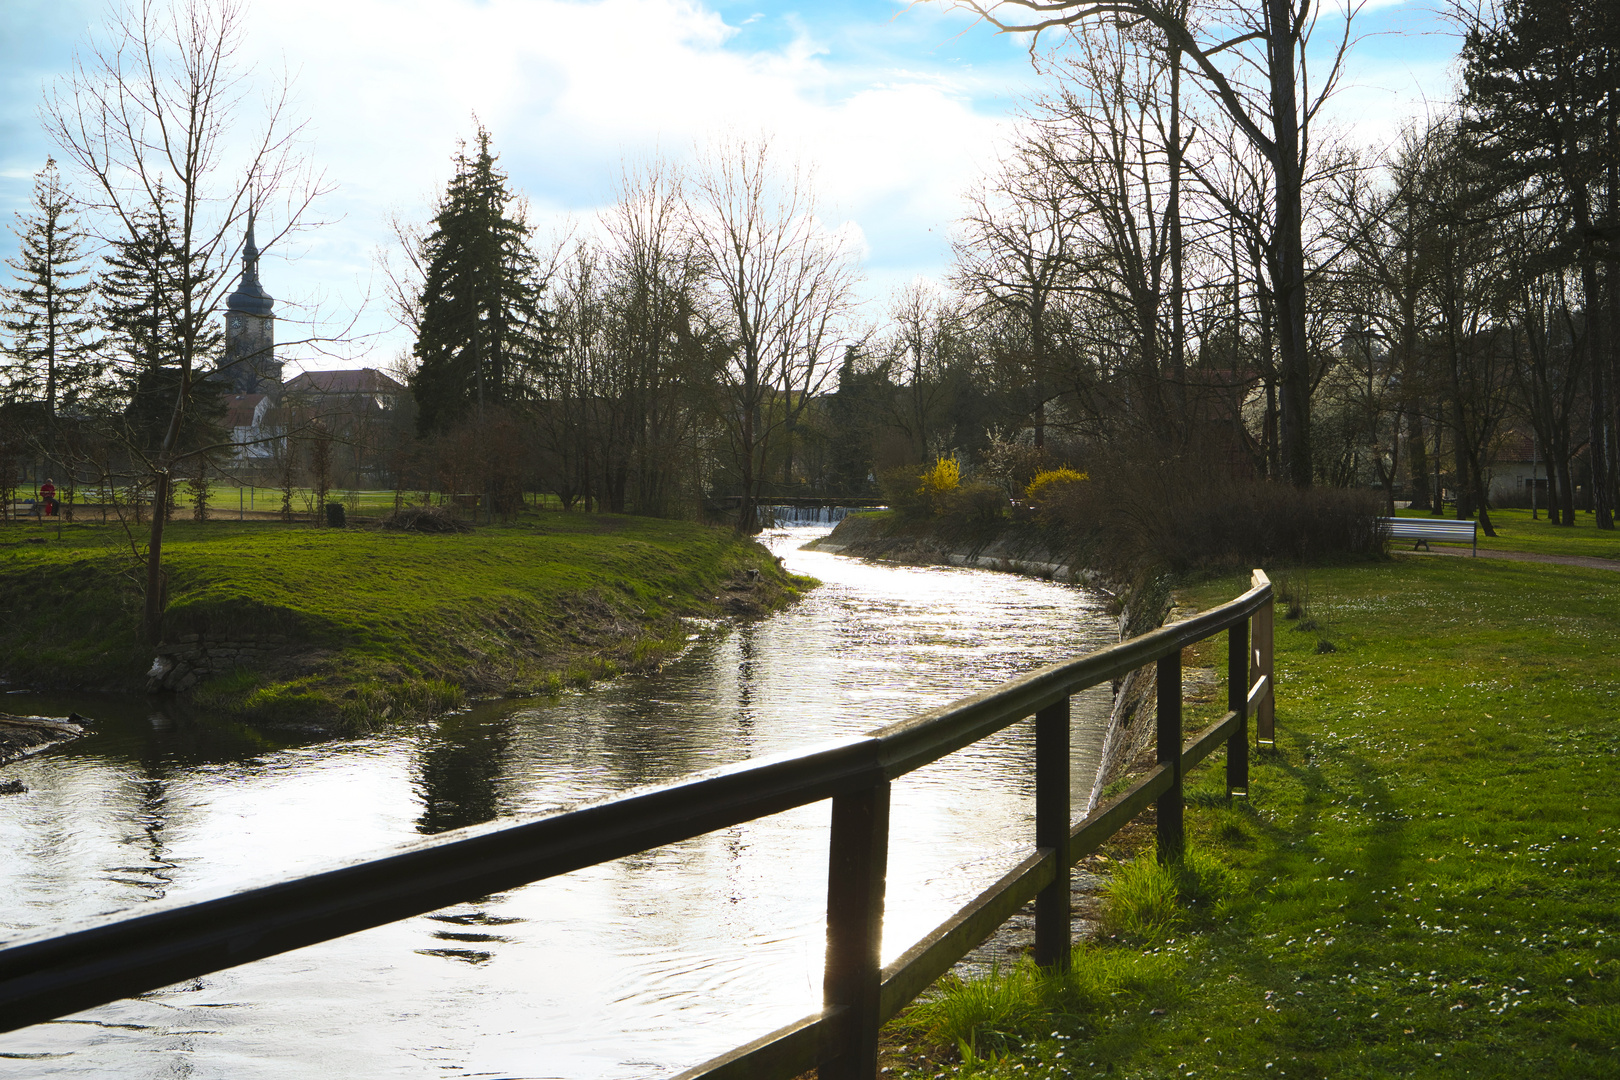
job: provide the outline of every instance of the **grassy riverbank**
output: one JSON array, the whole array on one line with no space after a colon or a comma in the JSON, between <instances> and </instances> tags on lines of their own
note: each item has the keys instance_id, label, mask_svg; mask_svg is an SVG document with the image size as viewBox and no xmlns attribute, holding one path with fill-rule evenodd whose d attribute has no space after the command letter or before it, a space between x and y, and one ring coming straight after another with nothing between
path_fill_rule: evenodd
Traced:
<instances>
[{"instance_id":1,"label":"grassy riverbank","mask_svg":"<svg viewBox=\"0 0 1620 1080\"><path fill-rule=\"evenodd\" d=\"M536 514L516 525L437 535L255 523L172 523L164 550L170 575L165 640L183 645L223 643L242 658L190 688L198 703L247 715L361 726L402 715L443 710L466 697L544 692L655 664L683 646L689 631L682 618L756 614L787 601L797 587L762 547L696 524L619 516ZM143 688L154 651L138 640L139 579L127 536L117 525L71 524L60 529L23 526L0 529L0 676L17 685L131 690Z\"/></svg>"},{"instance_id":2,"label":"grassy riverbank","mask_svg":"<svg viewBox=\"0 0 1620 1080\"><path fill-rule=\"evenodd\" d=\"M1025 968L948 992L937 1003L915 1008L891 1029L893 1075L1006 1077L1609 1077L1620 1057L1620 816L1617 805L1620 574L1604 571L1501 561L1417 557L1291 575L1290 590L1310 598L1300 619L1277 622L1278 749L1255 757L1249 803L1229 807L1222 796L1220 754L1193 777L1188 822L1199 864L1177 881L1146 863L1117 874L1104 937L1075 954L1073 974L1059 978ZM1234 577L1205 582L1186 594L1203 607L1236 594L1245 583ZM1224 667L1216 647L1205 661Z\"/></svg>"}]
</instances>

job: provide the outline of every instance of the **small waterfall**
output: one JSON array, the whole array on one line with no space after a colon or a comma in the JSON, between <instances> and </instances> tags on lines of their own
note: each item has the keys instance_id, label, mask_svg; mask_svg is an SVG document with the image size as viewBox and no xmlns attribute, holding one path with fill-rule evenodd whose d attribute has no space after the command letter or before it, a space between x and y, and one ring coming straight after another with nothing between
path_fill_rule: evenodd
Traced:
<instances>
[{"instance_id":1,"label":"small waterfall","mask_svg":"<svg viewBox=\"0 0 1620 1080\"><path fill-rule=\"evenodd\" d=\"M859 509L839 506L821 506L813 507L778 505L761 505L758 510L761 525L766 528L811 525L835 525L848 514Z\"/></svg>"}]
</instances>

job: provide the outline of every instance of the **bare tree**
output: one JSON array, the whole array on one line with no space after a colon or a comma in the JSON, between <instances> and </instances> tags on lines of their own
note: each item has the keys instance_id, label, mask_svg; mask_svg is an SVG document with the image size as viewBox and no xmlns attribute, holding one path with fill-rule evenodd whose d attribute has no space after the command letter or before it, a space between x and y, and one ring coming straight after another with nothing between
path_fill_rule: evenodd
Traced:
<instances>
[{"instance_id":1,"label":"bare tree","mask_svg":"<svg viewBox=\"0 0 1620 1080\"><path fill-rule=\"evenodd\" d=\"M1001 32L1040 33L1111 21L1124 31L1147 25L1162 35L1178 66L1184 62L1206 90L1271 167L1275 205L1277 275L1275 281L1280 379L1280 448L1284 473L1299 487L1311 484L1310 395L1314 380L1307 331L1303 193L1307 159L1311 152L1310 125L1338 80L1349 45L1352 16L1360 6L1352 0L1325 75L1313 91L1307 78L1306 52L1322 9L1317 0L1234 0L1196 5L1160 0L945 0L972 11Z\"/></svg>"},{"instance_id":2,"label":"bare tree","mask_svg":"<svg viewBox=\"0 0 1620 1080\"><path fill-rule=\"evenodd\" d=\"M854 261L841 239L822 227L809 175L801 168L775 169L767 139L754 140L724 139L710 146L688 194L687 214L694 245L702 254L729 358L719 367L720 417L729 458L742 489L738 532L754 531L758 495L773 453L789 447L794 427L811 399L825 388L850 338L848 322L857 274Z\"/></svg>"},{"instance_id":3,"label":"bare tree","mask_svg":"<svg viewBox=\"0 0 1620 1080\"><path fill-rule=\"evenodd\" d=\"M941 457L948 448L952 432L945 413L950 397L950 372L960 353L965 351L964 313L959 299L945 295L920 280L904 285L894 296L889 311L892 331L881 373L895 381L895 393L883 402L892 424L904 434L919 459L930 453Z\"/></svg>"},{"instance_id":4,"label":"bare tree","mask_svg":"<svg viewBox=\"0 0 1620 1080\"><path fill-rule=\"evenodd\" d=\"M611 242L604 251L611 322L609 330L619 372L618 408L622 414L624 479L608 492L622 510L625 485L634 481L636 510L658 516L669 512L679 468L693 464L697 395L708 383L712 347L703 288L706 263L683 224L684 176L665 161L655 160L623 170L618 201L606 214L602 225Z\"/></svg>"},{"instance_id":5,"label":"bare tree","mask_svg":"<svg viewBox=\"0 0 1620 1080\"><path fill-rule=\"evenodd\" d=\"M1031 407L1034 445L1041 449L1045 445L1046 407L1053 395L1050 315L1079 256L1079 245L1068 185L1026 145L1015 149L990 183L969 194L969 209L954 245L957 267L954 281L963 292L976 299L980 307L997 309L1016 321L1025 342L1026 361L1023 365Z\"/></svg>"},{"instance_id":6,"label":"bare tree","mask_svg":"<svg viewBox=\"0 0 1620 1080\"><path fill-rule=\"evenodd\" d=\"M268 97L259 132L243 142L231 138L232 126L252 89L251 73L239 60L245 10L237 0L139 0L115 12L106 37L92 42L47 97L42 114L48 132L96 193L86 201L101 217L106 236L138 237L151 222L172 247L169 324L176 328L177 389L161 444L145 461L154 479L152 524L146 552L147 571L143 631L150 642L161 640L165 577L162 566L163 508L171 498L174 465L183 456L181 437L202 371L208 322L218 311L229 286L246 215L275 206L280 225L262 246L271 247L299 225L324 184L306 169L298 153L301 125L289 119L290 85L282 78Z\"/></svg>"}]
</instances>

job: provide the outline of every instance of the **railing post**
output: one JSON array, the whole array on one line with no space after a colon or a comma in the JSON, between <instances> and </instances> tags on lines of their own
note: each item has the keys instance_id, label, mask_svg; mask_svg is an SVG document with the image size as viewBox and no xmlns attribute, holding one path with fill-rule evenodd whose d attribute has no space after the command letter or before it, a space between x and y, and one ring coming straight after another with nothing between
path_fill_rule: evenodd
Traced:
<instances>
[{"instance_id":1,"label":"railing post","mask_svg":"<svg viewBox=\"0 0 1620 1080\"><path fill-rule=\"evenodd\" d=\"M1226 750L1226 787L1229 800L1233 795L1247 796L1248 779L1247 706L1248 690L1250 686L1249 669L1249 619L1244 619L1234 624L1228 631L1228 710L1239 715L1237 728L1228 740Z\"/></svg>"},{"instance_id":2,"label":"railing post","mask_svg":"<svg viewBox=\"0 0 1620 1080\"><path fill-rule=\"evenodd\" d=\"M1157 761L1171 770L1172 784L1156 801L1158 856L1160 863L1178 858L1184 847L1183 811L1184 805L1181 768L1182 730L1182 657L1179 649L1157 661Z\"/></svg>"},{"instance_id":3,"label":"railing post","mask_svg":"<svg viewBox=\"0 0 1620 1080\"><path fill-rule=\"evenodd\" d=\"M1051 849L1055 856L1056 867L1054 880L1035 897L1035 961L1039 965L1061 969L1067 968L1071 952L1070 905L1070 798L1070 698L1066 698L1035 713L1036 749L1035 843L1038 849Z\"/></svg>"},{"instance_id":4,"label":"railing post","mask_svg":"<svg viewBox=\"0 0 1620 1080\"><path fill-rule=\"evenodd\" d=\"M1253 679L1266 678L1266 691L1257 702L1255 712L1257 746L1275 746L1273 647L1274 597L1268 597L1266 604L1255 612L1253 618L1253 648L1254 664ZM1256 570L1253 579L1256 584L1269 582L1263 572Z\"/></svg>"},{"instance_id":5,"label":"railing post","mask_svg":"<svg viewBox=\"0 0 1620 1080\"><path fill-rule=\"evenodd\" d=\"M827 943L824 982L824 1014L832 1018L819 1080L876 1080L880 1015L881 939L885 897L890 797L890 782L881 779L867 789L833 798L830 838L827 919Z\"/></svg>"}]
</instances>

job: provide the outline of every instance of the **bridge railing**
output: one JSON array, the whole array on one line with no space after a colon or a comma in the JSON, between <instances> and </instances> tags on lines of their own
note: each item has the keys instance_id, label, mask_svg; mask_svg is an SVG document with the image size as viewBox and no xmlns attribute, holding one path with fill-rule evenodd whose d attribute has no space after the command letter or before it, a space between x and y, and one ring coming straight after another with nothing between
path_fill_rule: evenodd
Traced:
<instances>
[{"instance_id":1,"label":"bridge railing","mask_svg":"<svg viewBox=\"0 0 1620 1080\"><path fill-rule=\"evenodd\" d=\"M879 1027L1029 900L1036 901L1036 961L1063 965L1070 952L1069 870L1149 805L1156 805L1159 851L1166 858L1182 847L1182 776L1224 744L1228 793L1247 794L1247 718L1255 714L1260 739L1271 739L1271 583L1257 569L1248 592L1210 611L1090 654L1046 667L982 693L871 732L717 770L547 817L461 829L321 872L207 898L161 902L0 949L0 1031L9 1031L231 967L828 799L832 801L823 1010L682 1074L679 1080L790 1077L819 1066L821 1078L875 1078ZM891 781L1033 715L1036 721L1035 852L885 968L879 955L889 841L889 798ZM1070 817L1069 697L1148 664L1157 664L1158 764L1127 791L1075 824ZM1183 744L1181 650L1223 632L1228 634L1228 710L1223 718Z\"/></svg>"}]
</instances>

